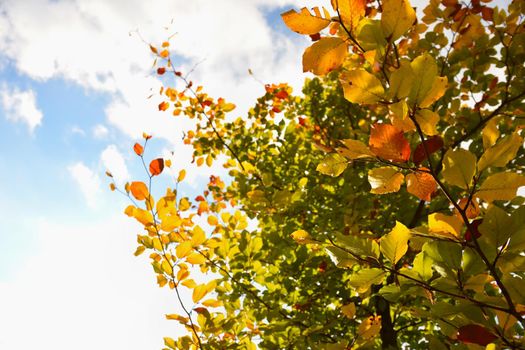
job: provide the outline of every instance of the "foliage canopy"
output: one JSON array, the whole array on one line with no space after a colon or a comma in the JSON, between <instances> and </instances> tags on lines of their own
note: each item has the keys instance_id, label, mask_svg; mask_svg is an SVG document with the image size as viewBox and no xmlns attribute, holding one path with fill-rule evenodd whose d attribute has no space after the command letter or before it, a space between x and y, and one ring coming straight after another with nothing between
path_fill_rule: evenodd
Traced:
<instances>
[{"instance_id":1,"label":"foliage canopy","mask_svg":"<svg viewBox=\"0 0 525 350\"><path fill-rule=\"evenodd\" d=\"M189 334L178 339L164 338L167 349L351 349L357 348L466 349L524 348L525 276L525 205L516 191L525 184L523 147L525 32L524 24L525 2L516 0L502 10L485 1L431 0L420 19L407 0L332 0L329 8L291 10L281 15L286 25L295 32L312 37L313 43L303 54L303 70L317 76L305 82L302 95L295 95L287 84L269 85L246 116L236 119L227 116L236 106L208 95L172 66L168 43L152 47L159 75L170 73L185 83L182 91L168 85L159 92L165 97L158 110L194 119L195 129L187 132L185 142L192 145L197 166L210 166L223 154L229 179L212 176L204 192L192 200L177 191L177 184L184 180L184 170L158 201L150 194L151 182L170 163L158 157L147 166L145 149L150 136L133 148L144 163L149 182L136 181L126 185L123 192L139 203L131 204L124 212L144 225L135 255L148 252L159 286L173 289L179 299L182 312L165 316L186 328ZM193 305L185 304L179 295L184 288L191 290ZM206 228L193 223L196 216L208 218Z\"/></svg>"}]
</instances>

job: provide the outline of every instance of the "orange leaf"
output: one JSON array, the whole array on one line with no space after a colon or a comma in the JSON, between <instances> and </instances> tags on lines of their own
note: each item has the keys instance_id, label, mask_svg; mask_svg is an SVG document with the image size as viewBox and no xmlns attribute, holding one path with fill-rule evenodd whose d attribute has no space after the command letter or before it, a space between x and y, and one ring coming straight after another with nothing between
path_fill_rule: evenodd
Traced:
<instances>
[{"instance_id":1,"label":"orange leaf","mask_svg":"<svg viewBox=\"0 0 525 350\"><path fill-rule=\"evenodd\" d=\"M164 111L168 109L169 107L169 103L165 101L164 101L162 102L158 105L159 112L160 111Z\"/></svg>"},{"instance_id":2,"label":"orange leaf","mask_svg":"<svg viewBox=\"0 0 525 350\"><path fill-rule=\"evenodd\" d=\"M133 146L134 151L138 156L142 156L143 154L144 149L143 146L138 143L135 143L134 148Z\"/></svg>"},{"instance_id":3,"label":"orange leaf","mask_svg":"<svg viewBox=\"0 0 525 350\"><path fill-rule=\"evenodd\" d=\"M149 170L152 176L154 176L158 175L163 172L164 166L164 162L163 158L158 158L151 161L149 166Z\"/></svg>"},{"instance_id":4,"label":"orange leaf","mask_svg":"<svg viewBox=\"0 0 525 350\"><path fill-rule=\"evenodd\" d=\"M149 192L147 186L142 182L138 181L136 182L132 182L130 185L130 190L133 196L138 200L142 200L146 199L149 195Z\"/></svg>"},{"instance_id":5,"label":"orange leaf","mask_svg":"<svg viewBox=\"0 0 525 350\"><path fill-rule=\"evenodd\" d=\"M144 139L148 140L151 139L152 136L144 132L143 131L143 135L142 135Z\"/></svg>"},{"instance_id":6,"label":"orange leaf","mask_svg":"<svg viewBox=\"0 0 525 350\"><path fill-rule=\"evenodd\" d=\"M169 51L165 49L166 50L164 50L160 52L160 56L163 58L167 58L169 55Z\"/></svg>"},{"instance_id":7,"label":"orange leaf","mask_svg":"<svg viewBox=\"0 0 525 350\"><path fill-rule=\"evenodd\" d=\"M421 171L416 172L406 176L407 187L407 191L412 194L416 196L422 200L429 201L431 200L431 194L436 191L437 185L431 174ZM423 168L418 169L426 171L429 169Z\"/></svg>"},{"instance_id":8,"label":"orange leaf","mask_svg":"<svg viewBox=\"0 0 525 350\"><path fill-rule=\"evenodd\" d=\"M377 156L384 159L399 162L407 162L410 156L410 145L404 136L402 131L394 126L389 124L379 124L377 123L372 126L369 142L371 151Z\"/></svg>"}]
</instances>

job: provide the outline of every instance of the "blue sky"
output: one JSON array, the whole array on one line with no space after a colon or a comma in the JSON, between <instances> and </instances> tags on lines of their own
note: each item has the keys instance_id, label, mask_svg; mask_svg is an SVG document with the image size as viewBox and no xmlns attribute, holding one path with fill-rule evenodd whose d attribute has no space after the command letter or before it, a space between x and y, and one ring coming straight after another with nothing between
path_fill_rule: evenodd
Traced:
<instances>
[{"instance_id":1,"label":"blue sky","mask_svg":"<svg viewBox=\"0 0 525 350\"><path fill-rule=\"evenodd\" d=\"M158 289L147 258L134 258L135 237L141 228L123 214L127 199L109 191L104 172L109 167L119 183L145 176L131 146L145 131L154 135L147 154L152 157L165 156L175 149L173 173L184 167L188 169L187 184L182 189L189 195L195 193L211 173L221 172L221 168L203 169L188 168L192 153L179 140L191 122L156 111L159 97L146 98L162 84L151 71L152 57L136 31L146 40L158 44L176 31L171 43L183 72L187 71L197 62L203 61L191 78L206 87L211 95L225 98L237 104L239 115L263 92L263 87L246 73L251 68L261 81L272 83L287 81L299 88L304 77L300 66L301 52L309 41L286 31L278 15L286 9L301 6L299 1L276 0L226 1L198 0L190 2L179 0L145 2L136 0L5 0L0 2L0 199L0 311L0 348L13 350L34 348L36 341L41 349L149 349L162 347L162 337L176 334L174 324L164 319L164 314L177 311L176 301L169 291Z\"/></svg>"}]
</instances>

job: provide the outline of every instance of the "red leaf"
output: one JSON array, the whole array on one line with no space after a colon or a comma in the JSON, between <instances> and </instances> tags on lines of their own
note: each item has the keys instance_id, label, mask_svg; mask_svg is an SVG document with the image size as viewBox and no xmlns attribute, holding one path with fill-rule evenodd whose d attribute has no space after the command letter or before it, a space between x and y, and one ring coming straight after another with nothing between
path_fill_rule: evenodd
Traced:
<instances>
[{"instance_id":1,"label":"red leaf","mask_svg":"<svg viewBox=\"0 0 525 350\"><path fill-rule=\"evenodd\" d=\"M388 124L377 124L372 125L369 142L371 151L377 156L387 160L399 162L407 162L410 156L410 146L403 134L403 131L392 125Z\"/></svg>"},{"instance_id":2,"label":"red leaf","mask_svg":"<svg viewBox=\"0 0 525 350\"><path fill-rule=\"evenodd\" d=\"M289 95L286 90L281 90L275 94L275 98L276 96L277 98L283 100L281 99L285 99L289 97Z\"/></svg>"},{"instance_id":3,"label":"red leaf","mask_svg":"<svg viewBox=\"0 0 525 350\"><path fill-rule=\"evenodd\" d=\"M159 111L164 111L168 109L169 107L169 103L165 101L164 101L160 103L158 107Z\"/></svg>"},{"instance_id":4,"label":"red leaf","mask_svg":"<svg viewBox=\"0 0 525 350\"><path fill-rule=\"evenodd\" d=\"M195 201L205 201L204 197L202 195L198 195L195 199Z\"/></svg>"},{"instance_id":5,"label":"red leaf","mask_svg":"<svg viewBox=\"0 0 525 350\"><path fill-rule=\"evenodd\" d=\"M143 146L138 143L135 143L133 148L135 153L139 156L142 156L143 154L143 150L144 152Z\"/></svg>"},{"instance_id":6,"label":"red leaf","mask_svg":"<svg viewBox=\"0 0 525 350\"><path fill-rule=\"evenodd\" d=\"M465 234L465 240L467 241L471 241L472 239L472 234L476 239L478 238L482 235L481 234L479 231L479 226L482 222L484 220L480 219L476 219L478 220L474 220L470 225L471 229L472 227L473 234L470 229L467 229L466 233Z\"/></svg>"},{"instance_id":7,"label":"red leaf","mask_svg":"<svg viewBox=\"0 0 525 350\"><path fill-rule=\"evenodd\" d=\"M163 67L159 67L157 70L157 74L159 75L163 75L166 71L167 70Z\"/></svg>"},{"instance_id":8,"label":"red leaf","mask_svg":"<svg viewBox=\"0 0 525 350\"><path fill-rule=\"evenodd\" d=\"M152 176L154 176L158 175L163 171L164 167L164 161L162 158L158 158L151 161L149 166L149 170Z\"/></svg>"},{"instance_id":9,"label":"red leaf","mask_svg":"<svg viewBox=\"0 0 525 350\"><path fill-rule=\"evenodd\" d=\"M472 343L480 345L485 346L489 344L494 341L497 337L485 327L474 324L463 326L458 329L457 339L465 343Z\"/></svg>"},{"instance_id":10,"label":"red leaf","mask_svg":"<svg viewBox=\"0 0 525 350\"><path fill-rule=\"evenodd\" d=\"M321 36L320 33L315 33L317 34L313 34L309 35L312 41L315 41L313 42L320 40Z\"/></svg>"},{"instance_id":11,"label":"red leaf","mask_svg":"<svg viewBox=\"0 0 525 350\"><path fill-rule=\"evenodd\" d=\"M420 143L416 148L412 156L413 161L415 164L419 164L424 161L427 157L424 146L425 144L427 149L430 155L431 154L437 151L442 148L444 144L442 138L439 136L433 136L425 140L424 144Z\"/></svg>"}]
</instances>

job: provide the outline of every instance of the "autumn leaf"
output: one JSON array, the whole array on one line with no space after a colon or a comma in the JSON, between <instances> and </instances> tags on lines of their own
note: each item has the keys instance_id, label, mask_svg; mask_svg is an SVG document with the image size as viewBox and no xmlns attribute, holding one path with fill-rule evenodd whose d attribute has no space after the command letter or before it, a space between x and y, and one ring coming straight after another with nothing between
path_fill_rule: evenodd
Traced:
<instances>
[{"instance_id":1,"label":"autumn leaf","mask_svg":"<svg viewBox=\"0 0 525 350\"><path fill-rule=\"evenodd\" d=\"M402 99L408 96L410 92L415 78L415 74L409 62L404 61L400 64L402 65L392 73L390 79L390 84L388 92L388 96L391 98L396 97Z\"/></svg>"},{"instance_id":2,"label":"autumn leaf","mask_svg":"<svg viewBox=\"0 0 525 350\"><path fill-rule=\"evenodd\" d=\"M417 165L424 161L427 157L427 151L429 155L437 151L442 148L444 144L443 139L439 136L432 136L424 141L423 143L418 144L412 155L412 161Z\"/></svg>"},{"instance_id":3,"label":"autumn leaf","mask_svg":"<svg viewBox=\"0 0 525 350\"><path fill-rule=\"evenodd\" d=\"M316 170L323 174L335 177L339 176L347 167L348 161L337 153L329 153L318 165Z\"/></svg>"},{"instance_id":4,"label":"autumn leaf","mask_svg":"<svg viewBox=\"0 0 525 350\"><path fill-rule=\"evenodd\" d=\"M344 305L341 307L341 311L347 318L352 319L355 315L356 311L356 307L354 303L351 303Z\"/></svg>"},{"instance_id":5,"label":"autumn leaf","mask_svg":"<svg viewBox=\"0 0 525 350\"><path fill-rule=\"evenodd\" d=\"M410 64L415 77L409 95L409 104L412 105L414 104L419 105L425 100L431 91L435 83L437 76L437 65L433 57L426 53L414 59Z\"/></svg>"},{"instance_id":6,"label":"autumn leaf","mask_svg":"<svg viewBox=\"0 0 525 350\"><path fill-rule=\"evenodd\" d=\"M482 326L474 324L469 324L459 328L457 334L457 339L465 343L470 343L485 346L491 343L498 338L490 331L486 328Z\"/></svg>"},{"instance_id":7,"label":"autumn leaf","mask_svg":"<svg viewBox=\"0 0 525 350\"><path fill-rule=\"evenodd\" d=\"M144 152L143 146L138 143L135 143L133 148L135 153L139 156L142 156L143 154L143 150Z\"/></svg>"},{"instance_id":8,"label":"autumn leaf","mask_svg":"<svg viewBox=\"0 0 525 350\"><path fill-rule=\"evenodd\" d=\"M477 197L487 202L491 202L495 200L512 200L516 195L518 188L525 185L525 176L511 172L503 172L501 173L497 173L490 176L484 181L476 193Z\"/></svg>"},{"instance_id":9,"label":"autumn leaf","mask_svg":"<svg viewBox=\"0 0 525 350\"><path fill-rule=\"evenodd\" d=\"M159 111L166 111L169 107L169 103L165 101L161 102L158 106Z\"/></svg>"},{"instance_id":10,"label":"autumn leaf","mask_svg":"<svg viewBox=\"0 0 525 350\"><path fill-rule=\"evenodd\" d=\"M425 96L419 103L420 108L426 108L432 105L436 101L444 95L448 86L448 77L436 77L430 89Z\"/></svg>"},{"instance_id":11,"label":"autumn leaf","mask_svg":"<svg viewBox=\"0 0 525 350\"><path fill-rule=\"evenodd\" d=\"M383 167L379 168L375 168L368 171L368 180L372 188L370 192L376 194L383 194L395 192L399 191L401 185L404 181L404 175L392 167Z\"/></svg>"},{"instance_id":12,"label":"autumn leaf","mask_svg":"<svg viewBox=\"0 0 525 350\"><path fill-rule=\"evenodd\" d=\"M299 13L294 10L290 10L286 12L281 14L281 16L286 26L297 33L307 35L312 35L318 33L329 25L331 21L329 13L323 8L324 14L324 18L321 14L318 8L314 8L314 15L304 6Z\"/></svg>"},{"instance_id":13,"label":"autumn leaf","mask_svg":"<svg viewBox=\"0 0 525 350\"><path fill-rule=\"evenodd\" d=\"M164 168L164 162L163 158L159 158L155 159L150 162L149 169L151 175L154 176L161 174Z\"/></svg>"},{"instance_id":14,"label":"autumn leaf","mask_svg":"<svg viewBox=\"0 0 525 350\"><path fill-rule=\"evenodd\" d=\"M392 43L402 35L411 28L415 21L416 15L408 0L383 0L382 7L381 23L385 37L389 39Z\"/></svg>"},{"instance_id":15,"label":"autumn leaf","mask_svg":"<svg viewBox=\"0 0 525 350\"><path fill-rule=\"evenodd\" d=\"M397 221L395 227L387 234L380 239L380 249L384 256L389 259L392 263L394 265L405 255L408 249L408 241L411 236L410 230L404 225Z\"/></svg>"},{"instance_id":16,"label":"autumn leaf","mask_svg":"<svg viewBox=\"0 0 525 350\"><path fill-rule=\"evenodd\" d=\"M376 336L380 332L381 328L381 316L372 316L362 321L358 328L357 333L358 337L360 337L364 339L370 339Z\"/></svg>"},{"instance_id":17,"label":"autumn leaf","mask_svg":"<svg viewBox=\"0 0 525 350\"><path fill-rule=\"evenodd\" d=\"M460 235L463 224L462 220L456 216L451 216L440 213L433 213L428 216L428 223L429 231L435 234L458 238Z\"/></svg>"},{"instance_id":18,"label":"autumn leaf","mask_svg":"<svg viewBox=\"0 0 525 350\"><path fill-rule=\"evenodd\" d=\"M359 104L373 104L379 102L383 97L384 93L384 89L379 79L372 74L363 69L357 69L350 71L344 71L340 76L340 80L343 87L344 96L348 101Z\"/></svg>"},{"instance_id":19,"label":"autumn leaf","mask_svg":"<svg viewBox=\"0 0 525 350\"><path fill-rule=\"evenodd\" d=\"M371 151L377 156L384 159L397 162L406 162L410 157L410 145L404 136L402 131L395 127L389 124L377 124L372 125L369 142Z\"/></svg>"},{"instance_id":20,"label":"autumn leaf","mask_svg":"<svg viewBox=\"0 0 525 350\"><path fill-rule=\"evenodd\" d=\"M454 185L464 189L468 189L472 182L473 177L476 171L476 157L469 151L462 149L458 149L456 150L450 150L446 152L443 161L443 170L442 172L444 181L452 185Z\"/></svg>"},{"instance_id":21,"label":"autumn leaf","mask_svg":"<svg viewBox=\"0 0 525 350\"><path fill-rule=\"evenodd\" d=\"M182 182L184 179L186 175L186 171L187 170L183 169L179 171L179 174L177 178L177 182Z\"/></svg>"},{"instance_id":22,"label":"autumn leaf","mask_svg":"<svg viewBox=\"0 0 525 350\"><path fill-rule=\"evenodd\" d=\"M366 0L331 0L332 6L336 12L337 11L340 14L342 22L347 26L349 30L355 29L359 23L360 19L365 15Z\"/></svg>"},{"instance_id":23,"label":"autumn leaf","mask_svg":"<svg viewBox=\"0 0 525 350\"><path fill-rule=\"evenodd\" d=\"M310 235L307 231L303 230L299 230L295 231L290 235L295 242L299 244L303 244L314 243L316 242L312 240Z\"/></svg>"},{"instance_id":24,"label":"autumn leaf","mask_svg":"<svg viewBox=\"0 0 525 350\"><path fill-rule=\"evenodd\" d=\"M368 147L362 141L350 139L340 140L344 147L340 147L336 148L337 152L342 156L348 159L353 160L363 158L369 158L374 156Z\"/></svg>"},{"instance_id":25,"label":"autumn leaf","mask_svg":"<svg viewBox=\"0 0 525 350\"><path fill-rule=\"evenodd\" d=\"M431 110L427 109L421 109L416 112L415 118L420 127L423 133L429 136L433 136L437 134L436 126L440 119L439 115L435 112Z\"/></svg>"},{"instance_id":26,"label":"autumn leaf","mask_svg":"<svg viewBox=\"0 0 525 350\"><path fill-rule=\"evenodd\" d=\"M419 168L419 170L406 176L407 187L407 191L422 200L429 201L431 200L431 195L437 190L437 185L432 175L428 173L428 169L424 168Z\"/></svg>"},{"instance_id":27,"label":"autumn leaf","mask_svg":"<svg viewBox=\"0 0 525 350\"><path fill-rule=\"evenodd\" d=\"M487 149L483 154L479 160L478 165L478 170L481 171L486 168L490 166L500 167L504 167L508 162L515 158L518 151L523 145L523 139L516 133L514 133L505 137L499 141L493 146Z\"/></svg>"},{"instance_id":28,"label":"autumn leaf","mask_svg":"<svg viewBox=\"0 0 525 350\"><path fill-rule=\"evenodd\" d=\"M147 187L144 183L139 181L135 181L130 184L130 190L134 198L138 200L143 200L149 197L149 192Z\"/></svg>"},{"instance_id":29,"label":"autumn leaf","mask_svg":"<svg viewBox=\"0 0 525 350\"><path fill-rule=\"evenodd\" d=\"M323 37L305 50L303 57L303 71L306 72L310 71L316 75L324 75L341 66L346 56L348 49L346 42L340 38L336 37Z\"/></svg>"}]
</instances>

